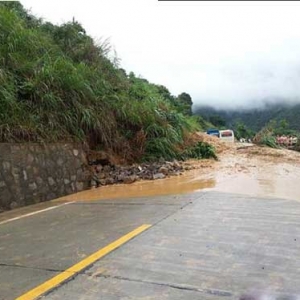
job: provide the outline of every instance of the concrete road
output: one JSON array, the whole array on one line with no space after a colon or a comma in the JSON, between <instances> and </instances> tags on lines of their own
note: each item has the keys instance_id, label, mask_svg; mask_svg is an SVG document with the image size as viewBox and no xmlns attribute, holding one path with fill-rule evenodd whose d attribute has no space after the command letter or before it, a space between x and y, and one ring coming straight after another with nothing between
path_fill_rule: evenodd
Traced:
<instances>
[{"instance_id":1,"label":"concrete road","mask_svg":"<svg viewBox=\"0 0 300 300\"><path fill-rule=\"evenodd\" d=\"M204 192L176 196L77 202L6 223L0 224L0 299L14 299L22 295L26 295L21 299L32 299L25 293L48 281L52 286L40 296L44 299L169 299L239 299L240 295L252 291L291 297L300 294L300 269L298 265L300 249L300 203L296 201L276 199L261 199L245 196L213 192ZM91 254L101 252L104 247L133 231L143 224L152 224L150 228L140 233L100 259L91 260L89 264L68 275L68 279L57 285L53 284L61 274L69 274L65 270L82 261Z\"/></svg>"}]
</instances>

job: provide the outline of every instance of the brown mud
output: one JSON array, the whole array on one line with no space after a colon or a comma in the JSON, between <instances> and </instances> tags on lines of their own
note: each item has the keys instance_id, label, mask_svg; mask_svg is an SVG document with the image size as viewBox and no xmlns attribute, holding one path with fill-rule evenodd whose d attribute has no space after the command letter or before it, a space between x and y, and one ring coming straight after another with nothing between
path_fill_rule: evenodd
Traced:
<instances>
[{"instance_id":1,"label":"brown mud","mask_svg":"<svg viewBox=\"0 0 300 300\"><path fill-rule=\"evenodd\" d=\"M227 144L215 138L209 137L209 142L213 143L217 150L219 158L219 161L210 160L190 161L197 169L187 171L182 175L161 180L149 181L141 181L128 185L124 184L109 186L93 189L64 197L59 199L65 201L77 201L106 199L148 196L185 193L202 190L209 190L243 194L264 197L274 197L278 198L300 200L300 189L298 186L300 175L300 153L284 149L274 149L247 144L236 143L234 144Z\"/></svg>"},{"instance_id":2,"label":"brown mud","mask_svg":"<svg viewBox=\"0 0 300 300\"><path fill-rule=\"evenodd\" d=\"M196 160L188 162L197 168L189 171L185 171L182 175L159 180L139 181L132 184L119 184L90 189L85 191L35 205L18 209L1 214L0 218L0 222L7 219L60 204L71 201L89 201L105 199L127 198L138 197L185 193L204 190L205 191L217 191L263 197L272 197L286 199L300 200L300 189L299 185L300 171L300 153L294 151L283 149L274 149L247 144L227 144L222 142L216 138L208 137L208 142L212 143L216 148L218 153L219 161L209 160Z\"/></svg>"}]
</instances>

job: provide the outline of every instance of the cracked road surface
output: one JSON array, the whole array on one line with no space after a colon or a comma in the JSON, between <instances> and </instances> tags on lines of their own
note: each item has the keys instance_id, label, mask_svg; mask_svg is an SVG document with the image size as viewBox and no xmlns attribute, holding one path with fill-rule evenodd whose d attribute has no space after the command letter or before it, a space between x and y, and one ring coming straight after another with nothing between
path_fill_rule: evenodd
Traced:
<instances>
[{"instance_id":1,"label":"cracked road surface","mask_svg":"<svg viewBox=\"0 0 300 300\"><path fill-rule=\"evenodd\" d=\"M238 299L240 295L250 290L260 290L283 296L290 296L300 294L300 269L297 264L300 251L300 203L292 200L261 198L218 192L199 192L183 195L76 202L0 225L0 299L14 299L68 269L93 253L117 240L143 224L151 224L152 226L93 263L79 271L63 283L50 289L42 295L42 299L105 299L109 300L126 299Z\"/></svg>"}]
</instances>

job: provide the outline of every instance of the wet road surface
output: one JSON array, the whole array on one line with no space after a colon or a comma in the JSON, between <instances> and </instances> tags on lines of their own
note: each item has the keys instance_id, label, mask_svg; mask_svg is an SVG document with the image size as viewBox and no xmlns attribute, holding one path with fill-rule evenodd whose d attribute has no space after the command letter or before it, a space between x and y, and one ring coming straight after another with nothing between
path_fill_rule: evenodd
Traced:
<instances>
[{"instance_id":1,"label":"wet road surface","mask_svg":"<svg viewBox=\"0 0 300 300\"><path fill-rule=\"evenodd\" d=\"M293 200L262 198L219 192L206 191L175 195L116 199L110 200L77 201L34 215L0 224L0 299L14 299L46 281L143 224L153 225L148 229L80 272L61 285L49 291L42 299L187 299L238 299L241 294L249 290L260 290L287 295L300 294L300 269L297 263L300 251L300 203Z\"/></svg>"}]
</instances>

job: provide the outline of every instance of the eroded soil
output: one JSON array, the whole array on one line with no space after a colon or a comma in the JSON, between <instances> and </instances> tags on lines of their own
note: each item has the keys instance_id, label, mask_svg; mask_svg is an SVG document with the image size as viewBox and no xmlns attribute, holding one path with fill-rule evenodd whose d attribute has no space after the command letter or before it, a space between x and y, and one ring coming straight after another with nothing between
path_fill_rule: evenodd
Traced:
<instances>
[{"instance_id":1,"label":"eroded soil","mask_svg":"<svg viewBox=\"0 0 300 300\"><path fill-rule=\"evenodd\" d=\"M189 162L197 168L190 171L186 171L183 175L155 181L141 181L129 185L123 184L98 188L67 196L60 199L66 201L91 200L148 196L171 194L177 194L201 190L212 190L266 197L273 197L300 200L300 189L298 185L300 176L300 153L283 149L273 149L247 144L223 144L217 141L217 145L219 161L209 160L193 161Z\"/></svg>"}]
</instances>

